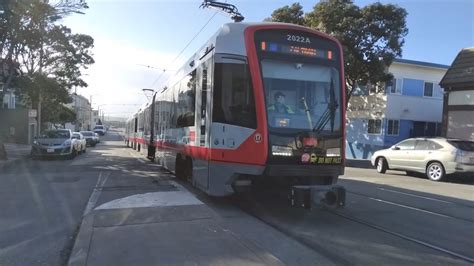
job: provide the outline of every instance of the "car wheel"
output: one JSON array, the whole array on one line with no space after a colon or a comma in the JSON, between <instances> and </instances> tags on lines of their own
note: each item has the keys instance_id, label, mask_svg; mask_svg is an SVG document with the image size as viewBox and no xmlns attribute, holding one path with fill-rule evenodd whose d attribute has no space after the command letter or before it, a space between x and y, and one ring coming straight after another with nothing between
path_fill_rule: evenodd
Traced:
<instances>
[{"instance_id":1,"label":"car wheel","mask_svg":"<svg viewBox=\"0 0 474 266\"><path fill-rule=\"evenodd\" d=\"M384 157L379 157L377 160L377 172L380 173L384 174L388 168L387 163Z\"/></svg>"},{"instance_id":2,"label":"car wheel","mask_svg":"<svg viewBox=\"0 0 474 266\"><path fill-rule=\"evenodd\" d=\"M71 160L75 158L77 155L78 153L74 148L70 155L69 154L67 158Z\"/></svg>"},{"instance_id":3,"label":"car wheel","mask_svg":"<svg viewBox=\"0 0 474 266\"><path fill-rule=\"evenodd\" d=\"M433 162L429 164L426 170L426 174L429 179L433 181L438 181L442 180L445 176L445 172L444 168L442 164L438 162Z\"/></svg>"}]
</instances>

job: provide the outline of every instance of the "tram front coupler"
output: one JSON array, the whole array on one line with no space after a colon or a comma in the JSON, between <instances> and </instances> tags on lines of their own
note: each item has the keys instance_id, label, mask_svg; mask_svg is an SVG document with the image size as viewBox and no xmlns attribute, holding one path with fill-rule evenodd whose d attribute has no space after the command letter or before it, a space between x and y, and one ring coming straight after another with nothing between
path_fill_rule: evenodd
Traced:
<instances>
[{"instance_id":1,"label":"tram front coupler","mask_svg":"<svg viewBox=\"0 0 474 266\"><path fill-rule=\"evenodd\" d=\"M326 208L333 209L342 208L345 204L345 197L346 191L344 187L339 185L297 185L290 188L289 198L291 206L308 209L318 208Z\"/></svg>"}]
</instances>

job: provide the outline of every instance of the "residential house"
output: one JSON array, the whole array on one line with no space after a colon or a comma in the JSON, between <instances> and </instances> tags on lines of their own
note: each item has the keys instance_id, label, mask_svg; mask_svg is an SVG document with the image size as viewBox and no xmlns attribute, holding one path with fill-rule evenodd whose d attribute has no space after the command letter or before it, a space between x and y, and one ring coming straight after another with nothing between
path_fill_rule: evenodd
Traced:
<instances>
[{"instance_id":1,"label":"residential house","mask_svg":"<svg viewBox=\"0 0 474 266\"><path fill-rule=\"evenodd\" d=\"M1 99L0 114L0 137L3 141L24 144L31 144L35 135L37 126L36 116L37 114L36 110L28 108L28 107L18 103L14 90L6 89L3 94L3 99Z\"/></svg>"},{"instance_id":2,"label":"residential house","mask_svg":"<svg viewBox=\"0 0 474 266\"><path fill-rule=\"evenodd\" d=\"M92 110L91 122L91 126L92 130L96 125L98 125L100 121L99 110Z\"/></svg>"},{"instance_id":3,"label":"residential house","mask_svg":"<svg viewBox=\"0 0 474 266\"><path fill-rule=\"evenodd\" d=\"M441 87L446 91L444 100L442 135L451 138L456 138L474 140L474 47L461 50L440 82Z\"/></svg>"},{"instance_id":4,"label":"residential house","mask_svg":"<svg viewBox=\"0 0 474 266\"><path fill-rule=\"evenodd\" d=\"M406 138L424 136L439 136L441 129L443 102L443 90L438 84L450 66L403 59L396 59L388 70L395 78L382 86L358 86L350 98L346 115L347 120L346 135L347 139L346 152L346 157L350 159L370 159L371 155L377 150L389 147Z\"/></svg>"},{"instance_id":5,"label":"residential house","mask_svg":"<svg viewBox=\"0 0 474 266\"><path fill-rule=\"evenodd\" d=\"M91 124L92 110L91 105L89 101L86 97L74 93L71 96L73 99L72 103L66 104L66 106L74 110L76 114L76 121L72 123L66 123L65 128L70 129L73 131L77 131L90 130L92 129L92 122Z\"/></svg>"}]
</instances>

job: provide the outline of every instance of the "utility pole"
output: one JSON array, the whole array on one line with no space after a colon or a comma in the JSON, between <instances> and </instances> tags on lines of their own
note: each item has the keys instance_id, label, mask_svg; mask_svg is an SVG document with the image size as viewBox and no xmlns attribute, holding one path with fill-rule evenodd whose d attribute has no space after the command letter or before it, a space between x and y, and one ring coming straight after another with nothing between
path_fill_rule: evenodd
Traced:
<instances>
[{"instance_id":1,"label":"utility pole","mask_svg":"<svg viewBox=\"0 0 474 266\"><path fill-rule=\"evenodd\" d=\"M38 125L37 126L37 135L38 137L41 133L41 125L42 121L41 120L42 116L41 118L42 98L42 90L43 89L39 88L39 94L37 108L37 121Z\"/></svg>"},{"instance_id":2,"label":"utility pole","mask_svg":"<svg viewBox=\"0 0 474 266\"><path fill-rule=\"evenodd\" d=\"M147 158L152 161L156 160L155 159L156 148L154 143L155 141L155 101L157 93L158 92L151 89L142 89L145 93L145 91L149 91L153 92L153 94L151 104L151 116L150 141L150 145L148 145L148 153Z\"/></svg>"}]
</instances>

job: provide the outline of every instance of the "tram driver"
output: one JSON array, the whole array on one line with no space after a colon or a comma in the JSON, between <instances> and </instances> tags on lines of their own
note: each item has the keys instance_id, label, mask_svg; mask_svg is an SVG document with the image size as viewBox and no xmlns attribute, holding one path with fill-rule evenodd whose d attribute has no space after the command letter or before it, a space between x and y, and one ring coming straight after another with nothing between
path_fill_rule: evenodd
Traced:
<instances>
[{"instance_id":1,"label":"tram driver","mask_svg":"<svg viewBox=\"0 0 474 266\"><path fill-rule=\"evenodd\" d=\"M280 114L294 114L294 112L291 108L290 106L285 104L285 94L284 94L281 92L276 92L274 95L274 103L270 105L269 104L268 111L271 112L272 112Z\"/></svg>"}]
</instances>

